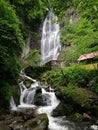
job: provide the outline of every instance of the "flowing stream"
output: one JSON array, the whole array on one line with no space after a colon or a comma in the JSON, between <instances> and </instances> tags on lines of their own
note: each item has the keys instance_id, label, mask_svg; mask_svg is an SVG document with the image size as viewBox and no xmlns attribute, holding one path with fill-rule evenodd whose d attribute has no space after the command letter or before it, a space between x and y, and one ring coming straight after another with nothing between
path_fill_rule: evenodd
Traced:
<instances>
[{"instance_id":1,"label":"flowing stream","mask_svg":"<svg viewBox=\"0 0 98 130\"><path fill-rule=\"evenodd\" d=\"M43 24L42 36L41 41L41 50L42 60L42 64L44 64L48 62L53 60L57 60L58 57L61 49L60 39L59 30L59 23L57 23L57 17L51 12L50 11L47 15L47 16Z\"/></svg>"},{"instance_id":2,"label":"flowing stream","mask_svg":"<svg viewBox=\"0 0 98 130\"><path fill-rule=\"evenodd\" d=\"M54 93L53 89L50 88L50 91L47 92L42 86L39 85L41 84L37 81L27 76L25 76L29 79L32 79L32 81L34 81L34 83L32 83L30 88L28 88L24 85L23 81L19 84L21 93L20 98L20 103L17 107L16 105L13 98L11 98L10 105L11 105L11 109L13 110L17 110L21 108L21 109L24 108L34 108L36 109L38 114L45 113L47 114L49 121L48 130L98 130L98 127L95 125L90 126L86 126L86 124L78 125L74 123L67 120L66 121L66 117L52 117L52 112L60 102L57 98L56 99L55 92ZM34 104L34 99L35 101L34 97L36 93L36 92L39 87L40 87L42 93L41 92L42 96L43 97L48 97L46 98L45 98L46 102L46 105L44 106L40 105L42 106L39 107ZM42 99L44 100L44 98Z\"/></svg>"}]
</instances>

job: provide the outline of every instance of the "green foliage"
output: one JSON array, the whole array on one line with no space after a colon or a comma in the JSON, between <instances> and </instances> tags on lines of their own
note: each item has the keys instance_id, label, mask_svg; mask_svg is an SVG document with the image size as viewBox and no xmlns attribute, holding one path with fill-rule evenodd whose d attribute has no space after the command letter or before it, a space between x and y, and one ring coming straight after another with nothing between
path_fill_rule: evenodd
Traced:
<instances>
[{"instance_id":1,"label":"green foliage","mask_svg":"<svg viewBox=\"0 0 98 130\"><path fill-rule=\"evenodd\" d=\"M60 70L56 69L54 70L48 71L44 73L41 79L42 81L46 82L52 86L53 85L57 87L57 86L62 85L63 85L64 81L63 76Z\"/></svg>"},{"instance_id":2,"label":"green foliage","mask_svg":"<svg viewBox=\"0 0 98 130\"><path fill-rule=\"evenodd\" d=\"M6 107L7 109L9 105L9 101L12 94L11 89L11 88L8 83L4 82L1 82L0 85L0 100L1 98L0 104L0 108L1 106L0 110L3 110L3 112Z\"/></svg>"},{"instance_id":3,"label":"green foliage","mask_svg":"<svg viewBox=\"0 0 98 130\"><path fill-rule=\"evenodd\" d=\"M2 0L0 3L0 20L1 18L0 23L0 60L1 58L0 63L0 74L4 74L3 75L0 80L7 80L8 77L12 79L14 79L16 78L17 81L17 74L19 73L20 69L20 67L17 57L21 55L23 43L23 40L20 29L19 28L19 22L15 14L15 12L11 6L6 2L5 2ZM7 75L11 75L11 77L9 76ZM14 74L11 73L15 72L14 73Z\"/></svg>"},{"instance_id":4,"label":"green foliage","mask_svg":"<svg viewBox=\"0 0 98 130\"><path fill-rule=\"evenodd\" d=\"M80 105L81 107L88 106L89 102L89 95L88 91L87 91L84 89L76 87L72 85L70 85L66 87L65 86L64 91L65 97L69 100L70 98L70 102L73 102Z\"/></svg>"},{"instance_id":5,"label":"green foliage","mask_svg":"<svg viewBox=\"0 0 98 130\"><path fill-rule=\"evenodd\" d=\"M73 67L68 67L68 68L64 70L64 75L66 75L67 81L67 82L72 84L75 85L83 87L86 87L90 78L89 77L89 70L84 69L78 66L71 66Z\"/></svg>"},{"instance_id":6,"label":"green foliage","mask_svg":"<svg viewBox=\"0 0 98 130\"><path fill-rule=\"evenodd\" d=\"M80 122L78 121L82 121L83 117L80 113L75 113L73 116L74 120Z\"/></svg>"},{"instance_id":7,"label":"green foliage","mask_svg":"<svg viewBox=\"0 0 98 130\"><path fill-rule=\"evenodd\" d=\"M93 52L98 50L98 36L97 38L98 32L98 25L97 27L98 18L97 20L98 14L98 2L92 0L88 1L80 0L73 0L71 4L70 2L70 9L72 5L74 8L74 12L78 13L79 17L77 22L77 19L76 22L72 24L69 23L71 22L66 22L65 25L62 30L62 35L61 40L62 42L68 49L65 50L65 57L64 59L66 60L67 64L73 63L77 62L78 57L83 54ZM66 16L69 17L65 19L67 19L70 17Z\"/></svg>"},{"instance_id":8,"label":"green foliage","mask_svg":"<svg viewBox=\"0 0 98 130\"><path fill-rule=\"evenodd\" d=\"M37 31L39 26L41 23L41 22L43 19L46 12L46 6L44 2L45 1L39 0L6 0L8 1L13 5L19 17L21 22L22 22L22 28L25 35L24 36L26 35L25 32L26 34L25 30L30 31L28 32L32 31L30 32L35 32Z\"/></svg>"},{"instance_id":9,"label":"green foliage","mask_svg":"<svg viewBox=\"0 0 98 130\"><path fill-rule=\"evenodd\" d=\"M98 68L97 70L95 69L91 70L89 72L89 77L90 79L88 85L90 89L98 94Z\"/></svg>"},{"instance_id":10,"label":"green foliage","mask_svg":"<svg viewBox=\"0 0 98 130\"><path fill-rule=\"evenodd\" d=\"M40 79L42 75L47 69L46 67L42 66L43 67L39 66L30 66L26 68L25 67L25 71L26 75L27 75L35 79L41 80Z\"/></svg>"},{"instance_id":11,"label":"green foliage","mask_svg":"<svg viewBox=\"0 0 98 130\"><path fill-rule=\"evenodd\" d=\"M35 67L40 65L41 57L38 51L39 50L32 50L34 51L30 51L28 58L27 57L28 63L29 65Z\"/></svg>"},{"instance_id":12,"label":"green foliage","mask_svg":"<svg viewBox=\"0 0 98 130\"><path fill-rule=\"evenodd\" d=\"M86 87L95 92L98 93L98 84L97 82L98 78L97 74L98 76L98 70L95 69L91 70L86 69L80 66L70 66L72 67L68 67L63 69L58 68L60 69L56 69L49 71L45 72L41 78L41 81L42 79L45 83L46 82L52 86L54 86L58 88L58 90L60 86L66 86L70 85L73 86L73 87L72 89L72 87L70 88L69 87L69 91L72 91L73 89L74 88L74 86L86 88Z\"/></svg>"},{"instance_id":13,"label":"green foliage","mask_svg":"<svg viewBox=\"0 0 98 130\"><path fill-rule=\"evenodd\" d=\"M1 0L0 3L0 95L2 96L3 100L1 104L2 105L6 104L7 100L8 101L11 94L11 87L8 87L16 83L19 77L19 74L21 69L21 65L19 60L19 56L20 58L22 52L22 48L24 43L20 28L18 27L20 26L19 21L15 13L15 11L11 5L4 0ZM5 106L0 106L3 107Z\"/></svg>"},{"instance_id":14,"label":"green foliage","mask_svg":"<svg viewBox=\"0 0 98 130\"><path fill-rule=\"evenodd\" d=\"M65 86L70 83L71 84L83 87L86 87L88 83L89 79L89 77L88 70L86 70L80 67L74 66L72 67L68 67L64 69L60 70L62 69L60 69L49 71L44 74L42 79L45 80L50 84L54 84L56 86L63 86L61 85Z\"/></svg>"}]
</instances>

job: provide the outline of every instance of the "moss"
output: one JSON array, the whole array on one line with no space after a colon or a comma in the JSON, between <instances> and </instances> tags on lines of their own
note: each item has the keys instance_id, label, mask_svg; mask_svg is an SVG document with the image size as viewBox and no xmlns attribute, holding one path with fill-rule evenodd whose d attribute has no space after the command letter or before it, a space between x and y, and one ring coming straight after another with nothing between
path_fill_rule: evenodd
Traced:
<instances>
[{"instance_id":1,"label":"moss","mask_svg":"<svg viewBox=\"0 0 98 130\"><path fill-rule=\"evenodd\" d=\"M74 86L68 86L64 89L64 93L67 99L69 99L73 102L81 106L82 107L89 107L90 105L89 101L89 97L91 94L89 93L91 92L83 88L79 88Z\"/></svg>"},{"instance_id":2,"label":"moss","mask_svg":"<svg viewBox=\"0 0 98 130\"><path fill-rule=\"evenodd\" d=\"M89 91L85 90L87 89L81 88L75 88L75 95L77 95L73 97L73 100L76 102L78 102L76 103L81 105L81 107L85 106L89 106L89 93L90 95Z\"/></svg>"},{"instance_id":3,"label":"moss","mask_svg":"<svg viewBox=\"0 0 98 130\"><path fill-rule=\"evenodd\" d=\"M31 130L47 130L48 126L48 118L46 114L41 114L39 115L35 118L33 118L30 120L26 122L24 126L27 127L31 128Z\"/></svg>"},{"instance_id":4,"label":"moss","mask_svg":"<svg viewBox=\"0 0 98 130\"><path fill-rule=\"evenodd\" d=\"M82 121L83 117L80 113L74 113L73 116L74 121L79 121L77 122Z\"/></svg>"}]
</instances>

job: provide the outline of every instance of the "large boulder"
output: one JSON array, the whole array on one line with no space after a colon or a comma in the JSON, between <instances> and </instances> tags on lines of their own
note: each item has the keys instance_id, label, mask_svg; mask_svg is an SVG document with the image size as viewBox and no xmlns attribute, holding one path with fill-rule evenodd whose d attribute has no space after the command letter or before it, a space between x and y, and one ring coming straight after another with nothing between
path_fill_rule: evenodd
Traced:
<instances>
[{"instance_id":1,"label":"large boulder","mask_svg":"<svg viewBox=\"0 0 98 130\"><path fill-rule=\"evenodd\" d=\"M43 94L42 97L43 100L42 104L43 106L47 106L51 105L50 95L48 94Z\"/></svg>"},{"instance_id":2,"label":"large boulder","mask_svg":"<svg viewBox=\"0 0 98 130\"><path fill-rule=\"evenodd\" d=\"M48 128L48 118L46 114L41 114L39 115L35 112L34 114L34 110L29 108L30 109L22 109L22 111L14 111L12 114L12 115L7 122L7 124L11 129L12 130L28 130L26 129L35 130L47 130Z\"/></svg>"},{"instance_id":3,"label":"large boulder","mask_svg":"<svg viewBox=\"0 0 98 130\"><path fill-rule=\"evenodd\" d=\"M60 103L52 112L52 116L54 117L63 116L67 115L66 116L71 114L73 110L72 106L69 104L65 104L64 102L60 102Z\"/></svg>"},{"instance_id":4,"label":"large boulder","mask_svg":"<svg viewBox=\"0 0 98 130\"><path fill-rule=\"evenodd\" d=\"M16 110L12 110L11 112L11 116L14 117L19 117L20 116L24 118L25 120L24 116L26 116L27 120L36 116L36 108L24 108L26 107L22 108L21 107Z\"/></svg>"},{"instance_id":5,"label":"large boulder","mask_svg":"<svg viewBox=\"0 0 98 130\"><path fill-rule=\"evenodd\" d=\"M39 89L41 88L37 88L36 93L34 97L34 104L38 106L46 106L51 104L50 97L50 95L46 93L44 94L42 94L42 90Z\"/></svg>"},{"instance_id":6,"label":"large boulder","mask_svg":"<svg viewBox=\"0 0 98 130\"><path fill-rule=\"evenodd\" d=\"M27 121L24 125L24 128L30 128L32 130L48 130L48 118L46 114L41 114L39 115L35 118Z\"/></svg>"},{"instance_id":7,"label":"large boulder","mask_svg":"<svg viewBox=\"0 0 98 130\"><path fill-rule=\"evenodd\" d=\"M34 97L34 104L38 106L40 106L41 105L43 100L42 97L42 91L41 87L37 87L36 89L36 93Z\"/></svg>"}]
</instances>

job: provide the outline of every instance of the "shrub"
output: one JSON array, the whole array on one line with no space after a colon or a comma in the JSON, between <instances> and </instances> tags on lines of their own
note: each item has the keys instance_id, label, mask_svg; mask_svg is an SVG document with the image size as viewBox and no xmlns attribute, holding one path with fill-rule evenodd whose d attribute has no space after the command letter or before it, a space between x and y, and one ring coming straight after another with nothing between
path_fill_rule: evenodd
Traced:
<instances>
[{"instance_id":1,"label":"shrub","mask_svg":"<svg viewBox=\"0 0 98 130\"><path fill-rule=\"evenodd\" d=\"M62 74L60 70L61 69L53 69L55 70L48 71L44 73L41 79L45 82L46 82L51 85L58 86L62 86L64 82L64 79Z\"/></svg>"},{"instance_id":2,"label":"shrub","mask_svg":"<svg viewBox=\"0 0 98 130\"><path fill-rule=\"evenodd\" d=\"M1 101L0 102L0 106L1 110L5 111L4 110L9 107L9 103L11 95L12 95L11 88L8 83L2 82L0 84L0 97Z\"/></svg>"},{"instance_id":3,"label":"shrub","mask_svg":"<svg viewBox=\"0 0 98 130\"><path fill-rule=\"evenodd\" d=\"M81 106L81 107L85 107L89 105L89 96L90 92L85 89L76 87L72 85L70 85L64 88L64 92L66 99L67 99L74 104L77 104Z\"/></svg>"},{"instance_id":4,"label":"shrub","mask_svg":"<svg viewBox=\"0 0 98 130\"><path fill-rule=\"evenodd\" d=\"M68 69L64 69L64 74L66 77L68 82L75 85L79 86L84 87L88 84L89 77L88 72L88 70L82 68L77 66L74 66L70 67L66 68Z\"/></svg>"},{"instance_id":5,"label":"shrub","mask_svg":"<svg viewBox=\"0 0 98 130\"><path fill-rule=\"evenodd\" d=\"M48 71L44 73L41 79L51 85L53 85L57 87L62 86L68 86L68 84L70 84L74 86L86 88L90 88L89 89L94 91L94 92L98 93L98 70L94 69L92 70L86 69L82 67L78 66L70 66L72 67L68 67L63 69L58 68L54 70Z\"/></svg>"}]
</instances>

